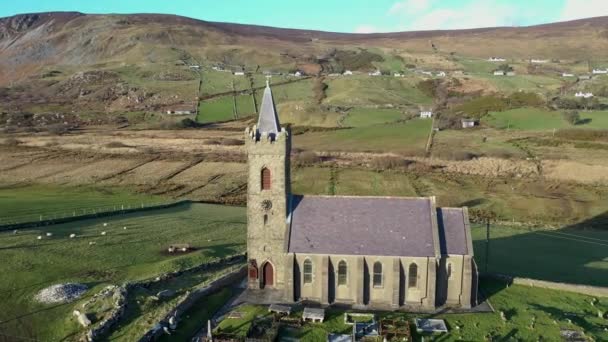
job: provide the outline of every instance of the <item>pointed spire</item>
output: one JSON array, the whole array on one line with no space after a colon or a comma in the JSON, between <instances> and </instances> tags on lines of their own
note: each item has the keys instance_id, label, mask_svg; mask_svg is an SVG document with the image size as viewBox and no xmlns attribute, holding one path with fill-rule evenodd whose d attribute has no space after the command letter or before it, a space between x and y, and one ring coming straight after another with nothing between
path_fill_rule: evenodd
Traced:
<instances>
[{"instance_id":1,"label":"pointed spire","mask_svg":"<svg viewBox=\"0 0 608 342\"><path fill-rule=\"evenodd\" d=\"M275 135L280 132L280 125L276 109L273 98L268 79L267 79L260 109L259 117L257 126L259 134L266 133L270 136Z\"/></svg>"}]
</instances>

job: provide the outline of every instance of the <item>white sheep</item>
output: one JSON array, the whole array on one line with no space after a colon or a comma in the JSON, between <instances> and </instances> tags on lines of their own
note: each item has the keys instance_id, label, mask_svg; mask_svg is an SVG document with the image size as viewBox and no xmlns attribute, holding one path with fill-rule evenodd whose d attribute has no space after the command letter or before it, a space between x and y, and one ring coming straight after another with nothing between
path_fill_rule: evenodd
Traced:
<instances>
[{"instance_id":1,"label":"white sheep","mask_svg":"<svg viewBox=\"0 0 608 342\"><path fill-rule=\"evenodd\" d=\"M127 227L125 226L122 228L125 230L127 230Z\"/></svg>"},{"instance_id":2,"label":"white sheep","mask_svg":"<svg viewBox=\"0 0 608 342\"><path fill-rule=\"evenodd\" d=\"M13 233L14 234L18 234L18 230L14 230Z\"/></svg>"},{"instance_id":3,"label":"white sheep","mask_svg":"<svg viewBox=\"0 0 608 342\"><path fill-rule=\"evenodd\" d=\"M108 224L107 223L103 223L103 226L106 227L107 227Z\"/></svg>"},{"instance_id":4,"label":"white sheep","mask_svg":"<svg viewBox=\"0 0 608 342\"><path fill-rule=\"evenodd\" d=\"M46 235L47 237L51 237L54 235L50 232L47 232Z\"/></svg>"},{"instance_id":5,"label":"white sheep","mask_svg":"<svg viewBox=\"0 0 608 342\"><path fill-rule=\"evenodd\" d=\"M92 241L90 241L89 244L91 246L96 244L96 242Z\"/></svg>"},{"instance_id":6,"label":"white sheep","mask_svg":"<svg viewBox=\"0 0 608 342\"><path fill-rule=\"evenodd\" d=\"M106 231L102 231L101 234L103 236L104 236L108 233Z\"/></svg>"},{"instance_id":7,"label":"white sheep","mask_svg":"<svg viewBox=\"0 0 608 342\"><path fill-rule=\"evenodd\" d=\"M70 234L69 238L70 237L71 238L75 238L76 236L76 234Z\"/></svg>"},{"instance_id":8,"label":"white sheep","mask_svg":"<svg viewBox=\"0 0 608 342\"><path fill-rule=\"evenodd\" d=\"M40 234L37 238L38 240L42 240L43 238L42 234L41 236Z\"/></svg>"}]
</instances>

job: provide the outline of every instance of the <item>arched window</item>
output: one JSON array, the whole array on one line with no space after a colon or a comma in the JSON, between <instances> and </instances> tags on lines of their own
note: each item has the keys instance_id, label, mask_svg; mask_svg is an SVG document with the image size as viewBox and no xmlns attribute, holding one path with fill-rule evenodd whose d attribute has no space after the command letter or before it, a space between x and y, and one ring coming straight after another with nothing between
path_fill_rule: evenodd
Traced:
<instances>
[{"instance_id":1,"label":"arched window","mask_svg":"<svg viewBox=\"0 0 608 342\"><path fill-rule=\"evenodd\" d=\"M313 277L313 267L312 262L310 259L306 259L303 264L303 280L305 284L309 284L312 283Z\"/></svg>"},{"instance_id":2,"label":"arched window","mask_svg":"<svg viewBox=\"0 0 608 342\"><path fill-rule=\"evenodd\" d=\"M345 261L343 260L338 263L338 285L346 285L347 281L347 265Z\"/></svg>"},{"instance_id":3,"label":"arched window","mask_svg":"<svg viewBox=\"0 0 608 342\"><path fill-rule=\"evenodd\" d=\"M262 190L270 190L271 186L271 173L269 169L267 168L263 168L261 172L261 186Z\"/></svg>"},{"instance_id":4,"label":"arched window","mask_svg":"<svg viewBox=\"0 0 608 342\"><path fill-rule=\"evenodd\" d=\"M410 264L408 274L408 287L413 288L417 287L417 266L415 263L411 263L413 264Z\"/></svg>"},{"instance_id":5,"label":"arched window","mask_svg":"<svg viewBox=\"0 0 608 342\"><path fill-rule=\"evenodd\" d=\"M375 262L373 266L373 286L376 287L381 287L382 285L382 264L379 262Z\"/></svg>"},{"instance_id":6,"label":"arched window","mask_svg":"<svg viewBox=\"0 0 608 342\"><path fill-rule=\"evenodd\" d=\"M453 264L449 263L447 265L446 275L447 273L447 278L448 280L452 278L451 275L452 277L452 265Z\"/></svg>"}]
</instances>

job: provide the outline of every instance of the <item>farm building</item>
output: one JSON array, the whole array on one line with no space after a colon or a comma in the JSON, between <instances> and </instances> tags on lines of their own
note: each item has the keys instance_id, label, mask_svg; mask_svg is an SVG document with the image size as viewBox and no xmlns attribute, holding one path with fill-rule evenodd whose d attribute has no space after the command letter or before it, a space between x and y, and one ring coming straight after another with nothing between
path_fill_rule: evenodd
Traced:
<instances>
[{"instance_id":1,"label":"farm building","mask_svg":"<svg viewBox=\"0 0 608 342\"><path fill-rule=\"evenodd\" d=\"M590 98L592 98L594 96L593 93L589 92L577 92L576 94L575 92L575 97Z\"/></svg>"},{"instance_id":2,"label":"farm building","mask_svg":"<svg viewBox=\"0 0 608 342\"><path fill-rule=\"evenodd\" d=\"M505 62L506 60L505 58L497 57L490 57L488 60L488 61L493 62Z\"/></svg>"},{"instance_id":3,"label":"farm building","mask_svg":"<svg viewBox=\"0 0 608 342\"><path fill-rule=\"evenodd\" d=\"M351 70L348 70L344 71L343 75L347 76L352 75L353 75L353 72Z\"/></svg>"},{"instance_id":4,"label":"farm building","mask_svg":"<svg viewBox=\"0 0 608 342\"><path fill-rule=\"evenodd\" d=\"M462 128L470 128L474 127L478 125L478 121L479 120L466 118L461 120Z\"/></svg>"},{"instance_id":5,"label":"farm building","mask_svg":"<svg viewBox=\"0 0 608 342\"><path fill-rule=\"evenodd\" d=\"M242 71L241 71L234 72L234 75L237 76L244 76L245 74L246 73Z\"/></svg>"},{"instance_id":6,"label":"farm building","mask_svg":"<svg viewBox=\"0 0 608 342\"><path fill-rule=\"evenodd\" d=\"M513 71L507 71L505 75L508 76L514 76L517 74Z\"/></svg>"},{"instance_id":7,"label":"farm building","mask_svg":"<svg viewBox=\"0 0 608 342\"><path fill-rule=\"evenodd\" d=\"M548 60L542 59L531 59L530 62L536 64L541 64L548 63Z\"/></svg>"},{"instance_id":8,"label":"farm building","mask_svg":"<svg viewBox=\"0 0 608 342\"><path fill-rule=\"evenodd\" d=\"M440 77L444 77L448 74L445 73L447 72L441 71L437 73L437 76Z\"/></svg>"},{"instance_id":9,"label":"farm building","mask_svg":"<svg viewBox=\"0 0 608 342\"><path fill-rule=\"evenodd\" d=\"M379 76L381 75L381 71L379 70L377 70L373 72L369 72L368 75L371 76Z\"/></svg>"},{"instance_id":10,"label":"farm building","mask_svg":"<svg viewBox=\"0 0 608 342\"><path fill-rule=\"evenodd\" d=\"M574 77L575 75L571 73L562 73L562 77Z\"/></svg>"},{"instance_id":11,"label":"farm building","mask_svg":"<svg viewBox=\"0 0 608 342\"><path fill-rule=\"evenodd\" d=\"M168 108L166 111L166 114L171 115L185 115L196 114L196 111L193 106L183 105L181 106L176 106L172 108Z\"/></svg>"},{"instance_id":12,"label":"farm building","mask_svg":"<svg viewBox=\"0 0 608 342\"><path fill-rule=\"evenodd\" d=\"M246 147L248 158L247 244L248 266L248 295L252 298L268 298L271 303L286 303L300 301L309 301L327 305L337 303L361 308L384 309L406 309L432 311L441 306L469 308L477 303L477 267L474 260L467 208L437 208L435 197L304 196L292 194L289 186L291 134L280 126L270 86L264 91L257 125L245 130Z\"/></svg>"},{"instance_id":13,"label":"farm building","mask_svg":"<svg viewBox=\"0 0 608 342\"><path fill-rule=\"evenodd\" d=\"M608 74L608 69L593 69L592 72L592 74L596 75L603 74Z\"/></svg>"},{"instance_id":14,"label":"farm building","mask_svg":"<svg viewBox=\"0 0 608 342\"><path fill-rule=\"evenodd\" d=\"M420 112L420 117L423 118L431 118L433 114L433 112L429 110L424 110Z\"/></svg>"},{"instance_id":15,"label":"farm building","mask_svg":"<svg viewBox=\"0 0 608 342\"><path fill-rule=\"evenodd\" d=\"M579 78L581 80L591 80L593 78L592 75L580 75Z\"/></svg>"},{"instance_id":16,"label":"farm building","mask_svg":"<svg viewBox=\"0 0 608 342\"><path fill-rule=\"evenodd\" d=\"M494 76L504 76L506 75L505 71L501 70L495 70L493 73Z\"/></svg>"},{"instance_id":17,"label":"farm building","mask_svg":"<svg viewBox=\"0 0 608 342\"><path fill-rule=\"evenodd\" d=\"M403 77L404 75L400 73L394 73L394 75L392 76L397 77Z\"/></svg>"},{"instance_id":18,"label":"farm building","mask_svg":"<svg viewBox=\"0 0 608 342\"><path fill-rule=\"evenodd\" d=\"M299 71L296 71L294 74L295 77L301 77L302 75L303 74Z\"/></svg>"}]
</instances>

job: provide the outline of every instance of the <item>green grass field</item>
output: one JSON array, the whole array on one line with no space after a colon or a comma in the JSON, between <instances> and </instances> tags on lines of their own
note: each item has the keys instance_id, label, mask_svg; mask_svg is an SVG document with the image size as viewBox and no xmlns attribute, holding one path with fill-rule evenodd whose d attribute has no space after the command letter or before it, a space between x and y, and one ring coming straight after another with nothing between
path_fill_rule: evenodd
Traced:
<instances>
[{"instance_id":1,"label":"green grass field","mask_svg":"<svg viewBox=\"0 0 608 342\"><path fill-rule=\"evenodd\" d=\"M421 92L416 86L418 79L414 78L396 78L392 76L381 76L373 77L365 75L353 75L353 76L333 78L326 81L328 85L327 96L323 103L335 105L355 106L358 105L391 104L412 105L431 105L433 100Z\"/></svg>"},{"instance_id":2,"label":"green grass field","mask_svg":"<svg viewBox=\"0 0 608 342\"><path fill-rule=\"evenodd\" d=\"M598 311L604 313L608 308L608 299L602 298L592 306L592 297L573 293L515 285L507 287L503 282L481 279L480 289L489 296L490 301L496 312L490 313L429 315L433 317L445 320L449 330L448 334L424 336L417 333L412 321L416 318L430 316L423 314L417 314L382 312L377 313L377 319L389 318L409 321L414 341L430 340L445 341L484 341L488 340L509 341L561 341L560 328L581 331L598 341L608 339L608 333L603 330L606 321L596 315ZM298 329L281 328L278 336L296 338L304 342L314 342L326 340L328 333L352 334L352 326L344 323L344 310L330 308L326 310L324 323L309 323ZM236 308L235 310L247 314L241 319L226 319L219 324L220 330L244 337L255 315L267 315L267 307L250 305ZM291 313L295 317L301 316L301 311ZM505 320L501 320L500 311L504 314Z\"/></svg>"},{"instance_id":3,"label":"green grass field","mask_svg":"<svg viewBox=\"0 0 608 342\"><path fill-rule=\"evenodd\" d=\"M551 231L532 231L523 229L495 226L491 228L491 239L489 245L488 271L536 279L599 286L608 286L608 231L566 229ZM474 241L475 257L481 271L486 271L486 227L474 226L472 230L472 234Z\"/></svg>"},{"instance_id":4,"label":"green grass field","mask_svg":"<svg viewBox=\"0 0 608 342\"><path fill-rule=\"evenodd\" d=\"M92 186L70 187L65 187L53 185L28 185L13 187L0 187L0 224L11 222L24 222L39 221L41 216L46 219L94 213L92 211L107 211L115 208L120 209L122 205L136 207L142 204L150 204L168 201L164 197L141 194L136 194L129 192L124 189L108 187L100 188Z\"/></svg>"},{"instance_id":5,"label":"green grass field","mask_svg":"<svg viewBox=\"0 0 608 342\"><path fill-rule=\"evenodd\" d=\"M196 121L200 123L207 123L223 121L229 121L235 119L234 112L234 101L232 96L224 96L222 97L213 99L200 102L198 115Z\"/></svg>"},{"instance_id":6,"label":"green grass field","mask_svg":"<svg viewBox=\"0 0 608 342\"><path fill-rule=\"evenodd\" d=\"M608 129L608 111L581 111L580 116L583 121L590 120L590 121L580 125L577 125L577 127L585 128L602 129Z\"/></svg>"},{"instance_id":7,"label":"green grass field","mask_svg":"<svg viewBox=\"0 0 608 342\"><path fill-rule=\"evenodd\" d=\"M563 118L560 112L543 110L544 109L532 108L521 108L500 112L492 112L483 118L482 121L496 128L502 129L525 130L537 131L558 129L571 127Z\"/></svg>"},{"instance_id":8,"label":"green grass field","mask_svg":"<svg viewBox=\"0 0 608 342\"><path fill-rule=\"evenodd\" d=\"M168 271L188 268L212 259L243 252L245 248L245 208L203 204L192 204L166 209L51 226L41 229L21 230L16 236L11 232L0 232L0 272L6 276L0 277L0 331L45 341L58 340L81 330L70 316L76 303L61 305L44 305L33 301L32 297L41 289L54 284L71 281L85 283L91 288L87 294L92 295L108 284L119 284L128 280L147 279ZM198 249L194 252L178 256L166 256L163 251L172 243L189 243ZM51 231L54 237L37 240L37 236ZM73 240L67 236L73 233L78 235ZM106 237L100 234L106 230ZM97 243L90 247L89 242Z\"/></svg>"},{"instance_id":9,"label":"green grass field","mask_svg":"<svg viewBox=\"0 0 608 342\"><path fill-rule=\"evenodd\" d=\"M294 144L300 148L318 151L342 151L361 152L365 151L407 153L423 153L431 126L431 120L415 119L404 123L379 125L325 132L317 132L294 136Z\"/></svg>"},{"instance_id":10,"label":"green grass field","mask_svg":"<svg viewBox=\"0 0 608 342\"><path fill-rule=\"evenodd\" d=\"M404 118L403 114L400 110L392 109L361 108L354 108L348 112L347 116L343 123L343 126L348 127L361 127L394 122Z\"/></svg>"}]
</instances>

